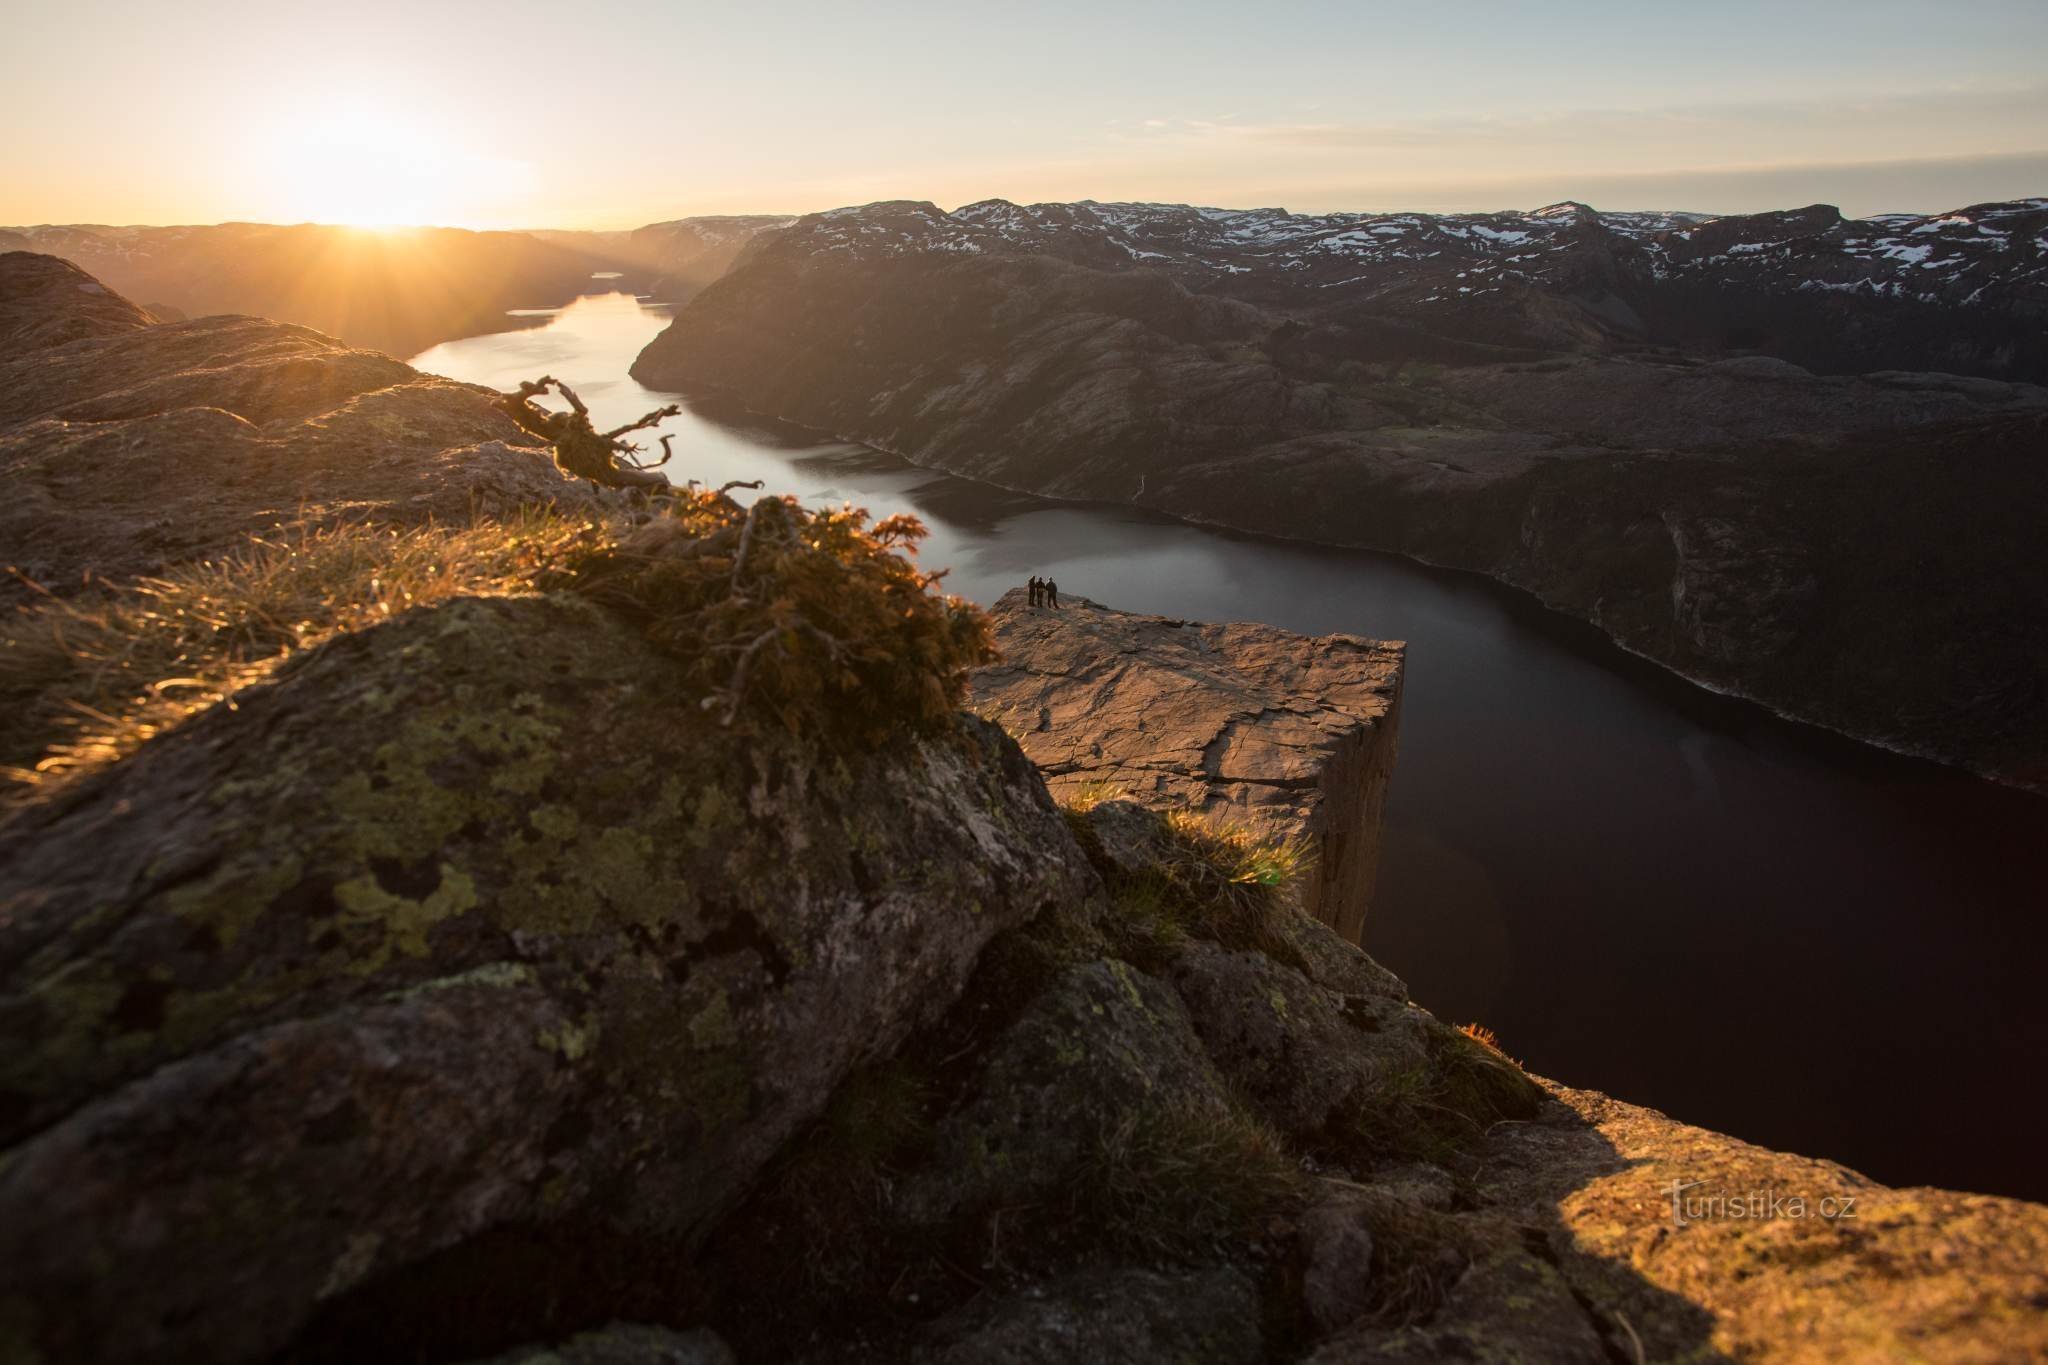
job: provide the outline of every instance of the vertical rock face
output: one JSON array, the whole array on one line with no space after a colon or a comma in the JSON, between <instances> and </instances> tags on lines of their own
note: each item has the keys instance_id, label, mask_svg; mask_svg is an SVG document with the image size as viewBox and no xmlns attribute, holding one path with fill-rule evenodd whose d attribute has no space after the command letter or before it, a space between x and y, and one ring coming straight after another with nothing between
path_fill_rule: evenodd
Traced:
<instances>
[{"instance_id":1,"label":"vertical rock face","mask_svg":"<svg viewBox=\"0 0 2048 1365\"><path fill-rule=\"evenodd\" d=\"M1315 859L1304 888L1304 907L1356 943L1376 881L1381 817L1396 750L1404 644L1342 635L1307 637L1253 623L1212 624L1122 612L1070 595L1060 609L1032 608L1024 590L1013 590L993 609L1002 662L976 672L972 706L1015 734L1057 795L1074 795L1094 784L1158 808L1195 808L1240 822L1267 836L1305 839Z\"/></svg>"}]
</instances>

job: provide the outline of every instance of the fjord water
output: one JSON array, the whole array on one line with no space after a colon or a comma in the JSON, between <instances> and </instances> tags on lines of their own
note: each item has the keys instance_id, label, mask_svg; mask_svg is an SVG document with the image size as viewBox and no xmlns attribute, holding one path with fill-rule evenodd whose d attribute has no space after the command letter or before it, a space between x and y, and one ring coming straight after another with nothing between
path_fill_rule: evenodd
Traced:
<instances>
[{"instance_id":1,"label":"fjord water","mask_svg":"<svg viewBox=\"0 0 2048 1365\"><path fill-rule=\"evenodd\" d=\"M2041 1069L2048 1039L2048 801L1868 748L1696 689L1616 649L1596 632L1474 575L1431 570L1391 556L1330 549L1195 527L1126 507L1052 502L917 468L883 453L700 401L659 430L675 436L674 480L755 479L814 505L849 500L880 515L913 511L933 528L921 561L950 569L949 588L986 604L1033 573L1121 609L1209 620L1255 620L1306 633L1346 632L1409 641L1408 672L1380 883L1364 945L1440 1017L1486 1022L1530 1069L1773 1147L1836 1159L1880 1180L2048 1198L2048 1164L2040 1163ZM616 294L583 298L531 328L445 343L413 359L418 368L499 388L549 372L578 390L603 428L675 400L626 377L634 356L669 320L664 307Z\"/></svg>"}]
</instances>

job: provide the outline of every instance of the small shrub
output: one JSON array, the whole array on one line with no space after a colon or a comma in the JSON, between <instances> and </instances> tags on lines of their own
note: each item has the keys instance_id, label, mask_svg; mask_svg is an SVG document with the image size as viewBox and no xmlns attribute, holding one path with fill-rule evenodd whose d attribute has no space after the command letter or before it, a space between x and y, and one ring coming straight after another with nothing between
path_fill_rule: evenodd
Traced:
<instances>
[{"instance_id":1,"label":"small shrub","mask_svg":"<svg viewBox=\"0 0 2048 1365\"><path fill-rule=\"evenodd\" d=\"M670 511L617 540L598 537L564 555L559 571L546 580L585 594L637 623L653 642L676 658L681 687L729 725L748 706L759 706L791 730L871 743L900 728L933 729L948 723L963 697L967 670L996 657L986 616L968 602L932 591L941 575L920 573L907 559L926 530L916 518L896 515L871 525L862 509L809 511L788 497L763 497L745 509L722 491L694 490L670 500Z\"/></svg>"}]
</instances>

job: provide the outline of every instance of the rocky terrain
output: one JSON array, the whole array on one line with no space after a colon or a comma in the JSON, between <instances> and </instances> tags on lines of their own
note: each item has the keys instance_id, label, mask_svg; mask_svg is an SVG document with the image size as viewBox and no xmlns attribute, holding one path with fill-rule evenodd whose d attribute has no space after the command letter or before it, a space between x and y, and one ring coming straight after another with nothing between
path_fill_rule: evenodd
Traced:
<instances>
[{"instance_id":1,"label":"rocky terrain","mask_svg":"<svg viewBox=\"0 0 2048 1365\"><path fill-rule=\"evenodd\" d=\"M888 542L771 546L786 504L742 510L708 492L656 509L623 500L572 505L601 551L396 610L362 612L118 752L34 786L0 823L0 1361L855 1362L1541 1360L2014 1360L2048 1352L2048 1209L2007 1199L1880 1187L1839 1166L1770 1152L1525 1074L1482 1033L1453 1029L1410 1000L1405 984L1299 907L1304 883L1268 839L1124 800L1057 800L1003 728L962 713L838 732L817 706L710 710L673 635L679 581L733 585L719 606L780 620L759 639L785 657L820 627L779 614L839 583L841 609L971 624L954 605L861 597L897 577L836 576ZM39 478L36 445L102 426L218 477L225 507L206 538L155 547L156 581L105 536L73 552L93 581L11 606L0 676L16 677L37 623L128 622L128 651L180 631L194 666L267 627L280 550L225 552L306 487L379 518L467 497L476 470L518 470L504 496L574 495L534 447L442 444L492 411L483 395L277 323L250 350L198 323L148 324L58 261L0 256L0 361L56 386L68 358L86 376L7 428L10 492ZM1266 686L1367 653L1351 714L1391 719L1385 651L1181 627L1204 643L1204 687ZM280 394L210 466L179 443L182 420ZM878 660L907 696L946 695L958 658L921 651ZM222 556L201 629L169 621L197 556ZM347 593L421 535L370 524ZM405 407L390 423L311 416L396 390ZM352 467L320 451L321 431L347 429L378 454ZM459 554L499 516L479 502L439 548ZM848 639L820 654L844 671L877 666ZM789 564L749 608L745 571ZM764 687L817 682L767 664ZM827 674L850 706L874 689ZM1303 740L1282 716L1274 747Z\"/></svg>"},{"instance_id":2,"label":"rocky terrain","mask_svg":"<svg viewBox=\"0 0 2048 1365\"><path fill-rule=\"evenodd\" d=\"M560 476L549 455L494 405L489 391L422 374L382 354L352 348L307 328L242 316L161 324L69 263L43 254L0 253L0 473L9 493L0 507L0 562L19 572L0 582L0 605L42 590L69 592L91 578L120 582L156 572L168 564L230 550L257 533L368 518L392 524L466 520L478 511L504 512L536 502L587 503L590 496Z\"/></svg>"},{"instance_id":3,"label":"rocky terrain","mask_svg":"<svg viewBox=\"0 0 2048 1365\"><path fill-rule=\"evenodd\" d=\"M666 221L629 232L479 232L442 228L362 229L329 225L228 224L178 227L55 225L0 229L0 249L59 255L167 320L226 313L255 315L309 326L353 344L407 356L440 342L522 325L507 310L559 306L581 294L621 289L679 303L718 275L753 234L792 221L775 217L720 217Z\"/></svg>"},{"instance_id":4,"label":"rocky terrain","mask_svg":"<svg viewBox=\"0 0 2048 1365\"><path fill-rule=\"evenodd\" d=\"M710 391L962 474L1057 496L1113 500L1270 534L1382 549L1489 574L1597 624L1625 646L1700 681L1867 739L2024 784L2048 783L2047 568L2033 551L2032 510L2048 499L2048 357L2048 200L1985 205L1937 217L1847 221L1826 208L1731 219L1597 214L1580 206L1474 217L1297 215L1128 205L1012 205L996 201L943 214L928 204L886 203L816 215L760 240L643 352L633 374L656 388Z\"/></svg>"},{"instance_id":5,"label":"rocky terrain","mask_svg":"<svg viewBox=\"0 0 2048 1365\"><path fill-rule=\"evenodd\" d=\"M1191 811L1248 828L1265 839L1302 842L1309 854L1300 885L1304 909L1357 943L1378 872L1381 817L1397 751L1403 645L1344 636L1307 639L1258 623L1213 624L1123 613L1078 596L1065 596L1059 609L1032 607L1024 590L1012 590L991 609L1001 661L975 671L972 708L1011 732L1060 800L1099 799L1104 791L1161 810Z\"/></svg>"}]
</instances>

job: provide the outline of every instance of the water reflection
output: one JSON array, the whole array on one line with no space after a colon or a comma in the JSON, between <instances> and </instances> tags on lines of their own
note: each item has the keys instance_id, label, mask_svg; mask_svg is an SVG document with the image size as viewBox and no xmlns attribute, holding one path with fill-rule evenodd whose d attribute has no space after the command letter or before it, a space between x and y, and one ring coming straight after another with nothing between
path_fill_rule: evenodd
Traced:
<instances>
[{"instance_id":1,"label":"water reflection","mask_svg":"<svg viewBox=\"0 0 2048 1365\"><path fill-rule=\"evenodd\" d=\"M700 401L660 430L676 435L675 477L712 483L754 478L813 503L853 501L880 515L914 511L933 526L923 562L951 568L950 588L986 602L1034 572L1127 609L1406 639L1412 648L1382 877L1366 945L1442 1015L1487 1021L1530 1066L1774 1146L1834 1157L1885 1179L2048 1197L2032 1115L2010 1098L2048 1052L2048 1019L2034 975L2048 948L2040 888L2048 883L2048 803L1835 739L1684 685L1613 648L1595 633L1482 580L1396 560L1201 529L1125 508L1053 503L918 469L892 456ZM667 309L618 294L579 300L539 327L444 344L415 359L419 367L503 389L548 372L577 388L604 427L674 401L625 377L633 357L667 322Z\"/></svg>"}]
</instances>

